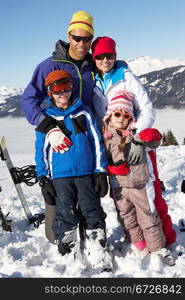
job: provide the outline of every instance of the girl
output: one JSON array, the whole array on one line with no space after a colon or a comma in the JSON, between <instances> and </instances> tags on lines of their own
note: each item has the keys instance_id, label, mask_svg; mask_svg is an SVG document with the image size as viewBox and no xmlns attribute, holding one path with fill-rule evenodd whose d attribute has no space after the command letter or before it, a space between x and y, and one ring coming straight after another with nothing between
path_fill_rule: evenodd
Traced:
<instances>
[{"instance_id":1,"label":"girl","mask_svg":"<svg viewBox=\"0 0 185 300\"><path fill-rule=\"evenodd\" d=\"M149 148L154 149L159 146L160 142L162 136L157 129L150 128L142 130L139 134L134 132L135 119L133 113L133 97L131 93L123 90L115 93L109 102L107 111L104 120L104 129L103 129L108 160L108 170L109 178L112 194L118 214L118 219L123 226L127 235L130 239L133 247L142 253L148 251L153 254L157 254L163 262L169 265L175 265L174 261L170 251L165 248L165 240L161 224L160 217L157 212L153 202L154 196L153 183L154 179L148 153ZM141 162L129 165L126 160L131 143L140 144L144 149Z\"/></svg>"}]
</instances>

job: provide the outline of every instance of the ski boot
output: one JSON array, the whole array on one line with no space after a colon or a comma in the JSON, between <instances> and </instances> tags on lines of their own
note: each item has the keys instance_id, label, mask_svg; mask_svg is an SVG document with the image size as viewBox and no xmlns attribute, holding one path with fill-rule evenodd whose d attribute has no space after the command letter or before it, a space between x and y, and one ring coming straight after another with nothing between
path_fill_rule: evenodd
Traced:
<instances>
[{"instance_id":1,"label":"ski boot","mask_svg":"<svg viewBox=\"0 0 185 300\"><path fill-rule=\"evenodd\" d=\"M77 251L77 233L76 229L73 230L65 232L64 233L61 238L59 236L58 241L58 249L59 253L63 256L67 254L71 254L69 255L73 257L74 261L75 260Z\"/></svg>"},{"instance_id":2,"label":"ski boot","mask_svg":"<svg viewBox=\"0 0 185 300\"><path fill-rule=\"evenodd\" d=\"M86 255L88 263L93 267L93 269L99 270L102 272L106 271L107 272L111 272L113 268L112 261L112 259L108 251L106 244L106 235L104 230L99 228L98 229L86 230L85 246L84 251Z\"/></svg>"},{"instance_id":3,"label":"ski boot","mask_svg":"<svg viewBox=\"0 0 185 300\"><path fill-rule=\"evenodd\" d=\"M170 250L165 248L163 248L158 251L152 253L151 255L156 255L160 257L161 261L165 264L169 266L173 266L175 265L175 261Z\"/></svg>"}]
</instances>

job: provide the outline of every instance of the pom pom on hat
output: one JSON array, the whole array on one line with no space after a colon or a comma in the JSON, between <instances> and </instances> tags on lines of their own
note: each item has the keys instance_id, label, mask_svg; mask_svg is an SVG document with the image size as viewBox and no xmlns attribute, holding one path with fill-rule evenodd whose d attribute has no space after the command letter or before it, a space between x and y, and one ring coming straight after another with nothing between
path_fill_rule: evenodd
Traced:
<instances>
[{"instance_id":1,"label":"pom pom on hat","mask_svg":"<svg viewBox=\"0 0 185 300\"><path fill-rule=\"evenodd\" d=\"M69 33L71 31L75 29L82 29L88 32L92 35L94 35L93 21L93 17L88 13L85 11L81 10L73 14L72 18L69 25L67 32Z\"/></svg>"},{"instance_id":2,"label":"pom pom on hat","mask_svg":"<svg viewBox=\"0 0 185 300\"><path fill-rule=\"evenodd\" d=\"M116 55L116 43L112 38L105 36L103 37L98 37L97 40L96 38L92 44L92 48L91 46L93 61L97 55L99 55L107 53L111 53Z\"/></svg>"}]
</instances>

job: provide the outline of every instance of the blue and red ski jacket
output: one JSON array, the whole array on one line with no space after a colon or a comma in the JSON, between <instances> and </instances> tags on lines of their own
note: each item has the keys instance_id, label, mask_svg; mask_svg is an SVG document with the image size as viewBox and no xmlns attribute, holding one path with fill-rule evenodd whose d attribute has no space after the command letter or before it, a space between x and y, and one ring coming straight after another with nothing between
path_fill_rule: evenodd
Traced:
<instances>
[{"instance_id":1,"label":"blue and red ski jacket","mask_svg":"<svg viewBox=\"0 0 185 300\"><path fill-rule=\"evenodd\" d=\"M88 107L82 103L81 99L77 99L65 110L52 106L46 108L44 112L47 116L52 116L57 122L59 127L65 128L69 132L68 136L72 143L68 151L62 154L59 152L54 152L51 147L49 141L44 133L36 130L36 141L35 145L36 149L35 156L37 177L44 176L42 175L48 176L53 179L55 178L79 176L92 174L96 172L106 172L107 163L105 146L104 145L102 136L99 130L94 116Z\"/></svg>"}]
</instances>

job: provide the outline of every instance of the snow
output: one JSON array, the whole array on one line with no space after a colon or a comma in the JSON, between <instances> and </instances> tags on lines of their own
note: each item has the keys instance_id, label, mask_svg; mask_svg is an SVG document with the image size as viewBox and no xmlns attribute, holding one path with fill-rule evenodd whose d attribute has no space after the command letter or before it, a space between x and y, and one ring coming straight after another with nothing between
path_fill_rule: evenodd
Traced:
<instances>
[{"instance_id":1,"label":"snow","mask_svg":"<svg viewBox=\"0 0 185 300\"><path fill-rule=\"evenodd\" d=\"M0 251L1 255L0 262L0 277L3 278L68 278L72 277L81 278L131 278L183 278L185 269L185 253L177 257L175 267L166 266L156 259L152 260L146 259L142 261L134 252L129 251L124 243L124 234L122 228L117 220L116 213L112 199L108 195L102 199L102 205L107 214L107 219L106 217L108 242L113 258L114 271L109 273L96 271L84 264L82 258L74 262L69 259L60 255L57 250L57 246L52 244L46 239L44 229L44 223L37 228L32 225L29 225L4 162L0 160L0 185L3 189L0 193L0 204L4 214L10 212L9 219L12 219L12 232L4 232L0 225ZM181 183L185 176L185 145L178 146L160 147L157 151L157 156L159 167L159 173L160 177L164 182L166 189L164 196L168 205L174 228L177 234L177 241L185 248L185 233L178 230L178 223L181 218L185 219L185 196L180 190ZM24 118L4 118L0 120L0 137L5 136L10 155L15 167L20 167L30 164L34 164L34 127L30 125ZM22 184L32 214L44 212L44 202L41 196L40 188L37 184L31 187ZM182 111L164 110L163 112L159 111L157 113L158 118L156 122L157 125L163 124L164 117L166 116L166 123L175 124L172 130L179 133L178 137L181 141L184 136L183 130L178 132L178 123L183 124L183 115ZM156 126L159 130L161 126Z\"/></svg>"},{"instance_id":2,"label":"snow","mask_svg":"<svg viewBox=\"0 0 185 300\"><path fill-rule=\"evenodd\" d=\"M1 86L0 89L0 104L2 104L6 103L6 100L7 98L15 96L20 95L23 93L23 88L17 88L9 86Z\"/></svg>"},{"instance_id":3,"label":"snow","mask_svg":"<svg viewBox=\"0 0 185 300\"><path fill-rule=\"evenodd\" d=\"M181 67L178 71L174 72L173 75L183 72L184 72L185 68L185 67Z\"/></svg>"},{"instance_id":4,"label":"snow","mask_svg":"<svg viewBox=\"0 0 185 300\"><path fill-rule=\"evenodd\" d=\"M185 60L175 59L164 59L154 58L147 56L141 56L136 58L128 60L128 63L133 72L138 76L151 72L164 69L165 68L171 67L180 66L180 65L185 66ZM181 72L183 72L183 68L182 67Z\"/></svg>"}]
</instances>

